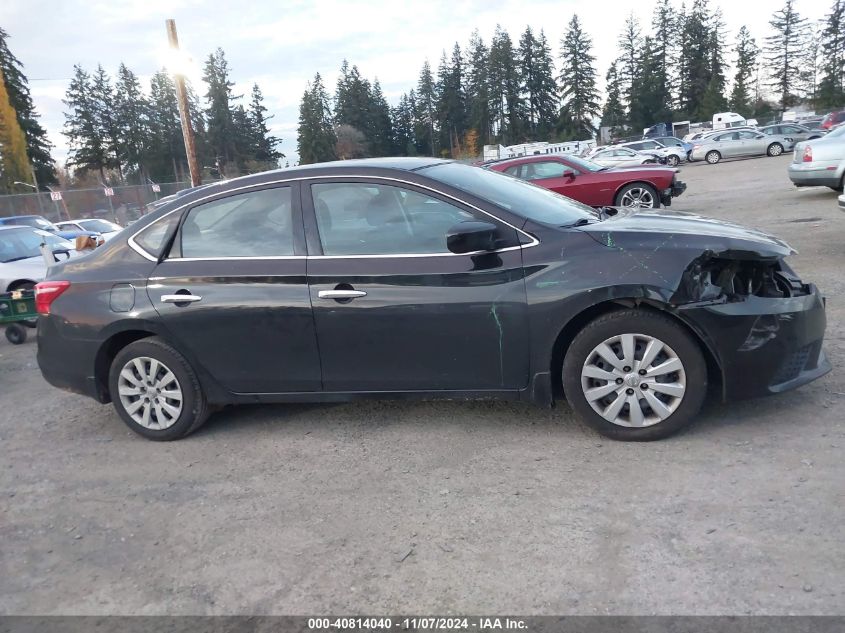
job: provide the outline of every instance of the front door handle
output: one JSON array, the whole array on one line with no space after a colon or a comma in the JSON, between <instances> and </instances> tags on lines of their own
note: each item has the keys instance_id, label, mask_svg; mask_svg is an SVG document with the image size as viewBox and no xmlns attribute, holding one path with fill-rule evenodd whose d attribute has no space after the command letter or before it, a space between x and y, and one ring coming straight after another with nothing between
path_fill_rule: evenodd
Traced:
<instances>
[{"instance_id":1,"label":"front door handle","mask_svg":"<svg viewBox=\"0 0 845 633\"><path fill-rule=\"evenodd\" d=\"M201 301L203 297L199 296L190 294L173 294L171 295L162 295L160 300L164 303L191 303Z\"/></svg>"},{"instance_id":2,"label":"front door handle","mask_svg":"<svg viewBox=\"0 0 845 633\"><path fill-rule=\"evenodd\" d=\"M343 299L352 299L366 296L368 294L364 291L350 290L322 290L318 292L318 297L322 299L342 300Z\"/></svg>"}]
</instances>

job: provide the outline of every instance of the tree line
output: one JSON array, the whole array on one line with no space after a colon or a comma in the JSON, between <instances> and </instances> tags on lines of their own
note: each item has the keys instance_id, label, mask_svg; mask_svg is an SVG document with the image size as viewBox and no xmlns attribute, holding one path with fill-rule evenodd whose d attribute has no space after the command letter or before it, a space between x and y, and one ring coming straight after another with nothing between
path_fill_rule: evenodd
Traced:
<instances>
[{"instance_id":1,"label":"tree line","mask_svg":"<svg viewBox=\"0 0 845 633\"><path fill-rule=\"evenodd\" d=\"M823 21L810 22L796 10L796 0L786 0L769 21L770 30L761 47L744 24L730 46L722 13L707 0L695 0L689 5L671 0L657 0L649 24L641 24L632 12L618 37L618 54L604 74L604 102L600 105L599 76L591 38L575 14L567 25L555 55L545 33L526 27L516 43L500 25L487 46L476 29L464 50L457 42L448 56L445 50L435 73L425 60L414 88L403 94L392 108L386 103L377 79L371 83L344 60L333 96L318 73L307 86L300 105L298 148L302 164L349 157L393 155L477 156L483 144L573 140L593 137L598 124L620 134L629 129L634 134L658 122L710 120L714 113L731 110L749 117L770 118L800 103L823 111L845 105L845 0L835 0Z\"/></svg>"},{"instance_id":2,"label":"tree line","mask_svg":"<svg viewBox=\"0 0 845 633\"><path fill-rule=\"evenodd\" d=\"M70 146L68 167L97 174L105 182L142 182L187 179L187 166L175 85L165 68L152 75L148 94L144 91L137 75L121 63L114 79L100 66L92 73L77 65L64 99L67 108L64 131ZM202 79L206 89L203 103L189 84L187 93L198 159L207 177L230 177L277 167L282 154L275 148L281 141L270 134L262 92L257 84L253 85L248 105L239 102L243 96L234 94L230 70L223 50L219 48L205 60Z\"/></svg>"}]
</instances>

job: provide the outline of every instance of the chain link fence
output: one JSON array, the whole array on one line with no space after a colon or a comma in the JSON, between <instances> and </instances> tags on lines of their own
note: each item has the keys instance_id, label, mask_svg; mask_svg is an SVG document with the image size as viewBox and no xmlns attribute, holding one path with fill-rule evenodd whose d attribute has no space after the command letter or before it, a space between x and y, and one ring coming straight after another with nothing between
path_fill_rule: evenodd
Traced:
<instances>
[{"instance_id":1,"label":"chain link fence","mask_svg":"<svg viewBox=\"0 0 845 633\"><path fill-rule=\"evenodd\" d=\"M100 218L116 222L124 226L129 222L136 220L151 209L151 205L159 199L191 186L189 182L158 183L159 192L154 191L152 185L115 186L107 190L114 195L107 195L107 191L104 187L66 190L61 191L61 199L52 199L59 197L49 192L6 195L0 196L0 217L24 215L40 215L53 222L75 219L90 218Z\"/></svg>"}]
</instances>

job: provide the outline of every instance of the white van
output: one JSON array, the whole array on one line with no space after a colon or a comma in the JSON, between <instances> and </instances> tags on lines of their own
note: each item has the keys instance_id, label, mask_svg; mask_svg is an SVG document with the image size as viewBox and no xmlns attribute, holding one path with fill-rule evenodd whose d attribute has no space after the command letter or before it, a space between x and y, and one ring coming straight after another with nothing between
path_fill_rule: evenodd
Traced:
<instances>
[{"instance_id":1,"label":"white van","mask_svg":"<svg viewBox=\"0 0 845 633\"><path fill-rule=\"evenodd\" d=\"M756 119L746 119L739 114L731 112L723 112L714 115L712 121L713 129L716 130L728 128L748 126L756 126L757 122Z\"/></svg>"}]
</instances>

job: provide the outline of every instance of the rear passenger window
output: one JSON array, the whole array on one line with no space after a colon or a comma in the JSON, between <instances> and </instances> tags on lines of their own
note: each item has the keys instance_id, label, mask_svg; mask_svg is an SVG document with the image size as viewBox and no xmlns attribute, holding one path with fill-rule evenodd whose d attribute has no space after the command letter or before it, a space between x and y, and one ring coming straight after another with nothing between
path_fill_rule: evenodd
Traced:
<instances>
[{"instance_id":1,"label":"rear passenger window","mask_svg":"<svg viewBox=\"0 0 845 633\"><path fill-rule=\"evenodd\" d=\"M189 211L181 229L181 257L186 258L255 257L289 256L294 254L292 220L291 187L280 187L234 195L196 206Z\"/></svg>"}]
</instances>

